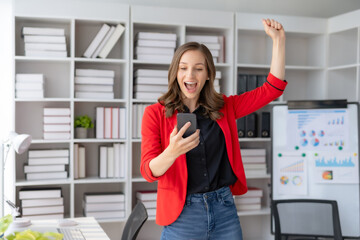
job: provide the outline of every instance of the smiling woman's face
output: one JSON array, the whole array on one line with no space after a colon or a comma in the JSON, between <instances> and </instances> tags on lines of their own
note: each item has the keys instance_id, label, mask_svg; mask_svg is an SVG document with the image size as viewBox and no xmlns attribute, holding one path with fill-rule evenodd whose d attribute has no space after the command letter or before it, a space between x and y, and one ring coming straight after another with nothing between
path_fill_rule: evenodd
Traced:
<instances>
[{"instance_id":1,"label":"smiling woman's face","mask_svg":"<svg viewBox=\"0 0 360 240\"><path fill-rule=\"evenodd\" d=\"M178 68L177 76L177 80L183 95L184 104L189 105L196 104L199 98L200 93L208 78L208 74L207 70L206 61L204 55L200 51L196 50L187 50L181 57L180 62Z\"/></svg>"}]
</instances>

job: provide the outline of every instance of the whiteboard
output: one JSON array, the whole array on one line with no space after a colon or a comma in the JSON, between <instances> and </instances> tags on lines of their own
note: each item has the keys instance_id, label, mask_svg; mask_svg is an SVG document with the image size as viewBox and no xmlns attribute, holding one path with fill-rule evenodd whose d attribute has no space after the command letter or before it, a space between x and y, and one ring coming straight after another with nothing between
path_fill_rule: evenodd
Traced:
<instances>
[{"instance_id":1,"label":"whiteboard","mask_svg":"<svg viewBox=\"0 0 360 240\"><path fill-rule=\"evenodd\" d=\"M360 237L359 165L358 114L358 104L348 104L347 108L292 109L288 109L287 105L274 106L272 117L272 129L273 133L272 146L272 196L273 200L286 199L305 199L309 198L319 199L336 200L338 204L342 231L343 236L352 237Z\"/></svg>"}]
</instances>

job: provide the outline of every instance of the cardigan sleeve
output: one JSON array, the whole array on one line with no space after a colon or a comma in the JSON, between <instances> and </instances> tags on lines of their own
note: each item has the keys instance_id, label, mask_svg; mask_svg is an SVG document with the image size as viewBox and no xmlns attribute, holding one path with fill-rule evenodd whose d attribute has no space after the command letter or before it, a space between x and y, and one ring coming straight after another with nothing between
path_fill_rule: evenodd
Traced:
<instances>
[{"instance_id":1,"label":"cardigan sleeve","mask_svg":"<svg viewBox=\"0 0 360 240\"><path fill-rule=\"evenodd\" d=\"M276 77L269 72L266 82L261 86L251 91L246 92L240 95L229 96L230 103L234 110L236 119L243 117L261 108L282 95L287 83L285 80L281 80Z\"/></svg>"},{"instance_id":2,"label":"cardigan sleeve","mask_svg":"<svg viewBox=\"0 0 360 240\"><path fill-rule=\"evenodd\" d=\"M149 164L151 160L159 155L162 151L161 145L160 122L159 120L160 116L158 112L151 106L147 106L145 110L143 115L141 131L142 138L141 145L141 156L140 171L143 177L149 182L153 182L157 180L162 177L154 177L150 169Z\"/></svg>"}]
</instances>

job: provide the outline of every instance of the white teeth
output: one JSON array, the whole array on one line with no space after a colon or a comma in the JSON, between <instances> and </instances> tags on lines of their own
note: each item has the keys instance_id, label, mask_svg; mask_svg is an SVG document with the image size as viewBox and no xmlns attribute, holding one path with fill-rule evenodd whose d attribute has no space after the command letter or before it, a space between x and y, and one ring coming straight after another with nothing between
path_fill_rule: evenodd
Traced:
<instances>
[{"instance_id":1,"label":"white teeth","mask_svg":"<svg viewBox=\"0 0 360 240\"><path fill-rule=\"evenodd\" d=\"M185 84L192 85L193 84L197 84L193 82L185 82Z\"/></svg>"}]
</instances>

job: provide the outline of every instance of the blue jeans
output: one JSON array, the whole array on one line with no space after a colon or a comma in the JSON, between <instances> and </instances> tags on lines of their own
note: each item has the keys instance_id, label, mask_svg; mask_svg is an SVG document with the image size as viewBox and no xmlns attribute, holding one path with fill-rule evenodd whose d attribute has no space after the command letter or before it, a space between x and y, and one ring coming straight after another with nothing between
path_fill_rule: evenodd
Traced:
<instances>
[{"instance_id":1,"label":"blue jeans","mask_svg":"<svg viewBox=\"0 0 360 240\"><path fill-rule=\"evenodd\" d=\"M229 187L224 187L214 191L201 194L191 194L187 196L185 204L181 214L175 222L167 226L164 226L161 237L161 240L213 240L217 239L236 240L242 240L242 232L239 219L231 191L230 191Z\"/></svg>"}]
</instances>

